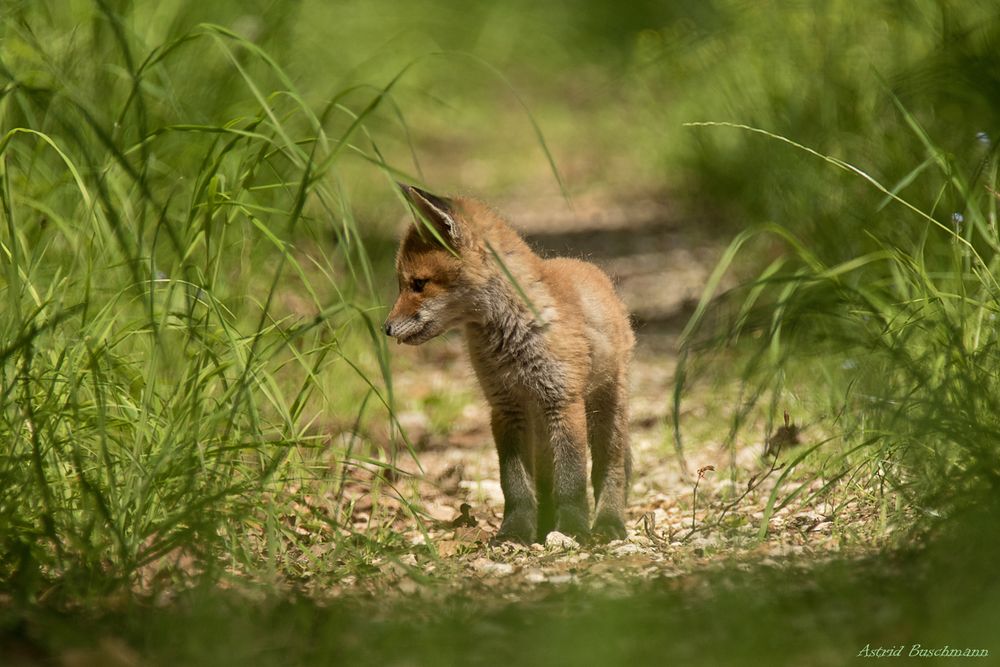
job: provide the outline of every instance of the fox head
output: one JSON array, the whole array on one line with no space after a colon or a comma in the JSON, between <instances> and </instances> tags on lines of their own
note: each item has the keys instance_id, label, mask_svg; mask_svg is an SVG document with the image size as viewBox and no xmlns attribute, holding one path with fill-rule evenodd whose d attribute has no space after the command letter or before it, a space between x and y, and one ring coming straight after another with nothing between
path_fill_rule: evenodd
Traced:
<instances>
[{"instance_id":1,"label":"fox head","mask_svg":"<svg viewBox=\"0 0 1000 667\"><path fill-rule=\"evenodd\" d=\"M482 263L481 253L477 251L473 227L467 219L461 200L452 200L437 196L411 186L400 184L402 192L417 214L417 218L407 231L400 246L396 262L399 295L384 325L384 332L401 343L416 345L423 343L469 320L473 315L470 298L482 280L481 272L476 270Z\"/></svg>"}]
</instances>

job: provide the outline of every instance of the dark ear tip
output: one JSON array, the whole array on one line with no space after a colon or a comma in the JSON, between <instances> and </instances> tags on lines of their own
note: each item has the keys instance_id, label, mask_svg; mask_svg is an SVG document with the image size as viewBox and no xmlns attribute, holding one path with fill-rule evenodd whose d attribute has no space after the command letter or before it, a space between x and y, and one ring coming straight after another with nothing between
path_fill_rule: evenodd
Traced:
<instances>
[{"instance_id":1,"label":"dark ear tip","mask_svg":"<svg viewBox=\"0 0 1000 667\"><path fill-rule=\"evenodd\" d=\"M415 186L407 186L408 191L415 193L426 200L430 202L436 202L443 201L442 198L427 191L422 189Z\"/></svg>"},{"instance_id":2,"label":"dark ear tip","mask_svg":"<svg viewBox=\"0 0 1000 667\"><path fill-rule=\"evenodd\" d=\"M395 181L396 185L402 192L406 196L412 200L415 197L419 197L425 199L436 199L438 198L422 189L410 184L398 181Z\"/></svg>"},{"instance_id":3,"label":"dark ear tip","mask_svg":"<svg viewBox=\"0 0 1000 667\"><path fill-rule=\"evenodd\" d=\"M416 204L423 202L444 211L450 210L451 206L450 201L443 197L433 194L415 186L403 183L397 181L396 184L410 201Z\"/></svg>"}]
</instances>

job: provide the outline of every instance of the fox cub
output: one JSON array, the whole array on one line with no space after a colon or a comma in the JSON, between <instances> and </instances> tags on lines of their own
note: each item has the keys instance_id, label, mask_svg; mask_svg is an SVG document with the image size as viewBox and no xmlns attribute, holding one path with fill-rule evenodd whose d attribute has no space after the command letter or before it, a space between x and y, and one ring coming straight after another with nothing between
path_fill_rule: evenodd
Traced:
<instances>
[{"instance_id":1,"label":"fox cub","mask_svg":"<svg viewBox=\"0 0 1000 667\"><path fill-rule=\"evenodd\" d=\"M586 484L588 442L592 458L591 477L596 505L593 538L606 540L625 538L624 514L631 464L627 425L627 376L634 340L627 312L606 275L593 264L566 258L542 259L490 208L470 198L446 199L407 185L399 186L420 217L405 233L396 259L400 294L385 323L384 332L404 344L419 345L456 326L463 329L473 366L492 410L491 425L499 459L505 513L495 540L528 543L543 539L552 529L582 539L591 534Z\"/></svg>"}]
</instances>

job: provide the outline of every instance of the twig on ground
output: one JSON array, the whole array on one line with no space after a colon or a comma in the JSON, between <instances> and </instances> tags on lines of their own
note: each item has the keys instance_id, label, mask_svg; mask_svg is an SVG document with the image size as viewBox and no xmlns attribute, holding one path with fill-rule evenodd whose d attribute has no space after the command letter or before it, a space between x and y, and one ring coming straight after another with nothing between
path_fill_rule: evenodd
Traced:
<instances>
[{"instance_id":1,"label":"twig on ground","mask_svg":"<svg viewBox=\"0 0 1000 667\"><path fill-rule=\"evenodd\" d=\"M645 534L650 540L659 545L666 545L671 541L661 536L656 533L656 525L655 514L652 512L645 512L641 518L642 528Z\"/></svg>"}]
</instances>

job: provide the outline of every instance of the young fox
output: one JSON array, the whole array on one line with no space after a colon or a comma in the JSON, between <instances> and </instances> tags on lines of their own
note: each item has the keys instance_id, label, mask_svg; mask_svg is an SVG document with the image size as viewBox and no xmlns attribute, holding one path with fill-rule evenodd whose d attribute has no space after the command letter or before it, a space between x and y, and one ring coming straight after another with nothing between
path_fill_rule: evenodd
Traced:
<instances>
[{"instance_id":1,"label":"young fox","mask_svg":"<svg viewBox=\"0 0 1000 667\"><path fill-rule=\"evenodd\" d=\"M592 531L596 539L625 538L624 514L631 464L627 427L627 372L634 340L627 312L606 275L592 264L568 258L542 259L492 210L473 199L439 197L410 186L399 186L420 217L407 231L396 257L400 295L385 322L384 332L404 344L419 345L454 327L463 328L473 366L492 410L491 426L499 457L501 484L505 502L503 520L495 540L527 543L544 538L551 529L583 539L591 533L586 486L588 442L592 458L591 478L597 507Z\"/></svg>"}]
</instances>

